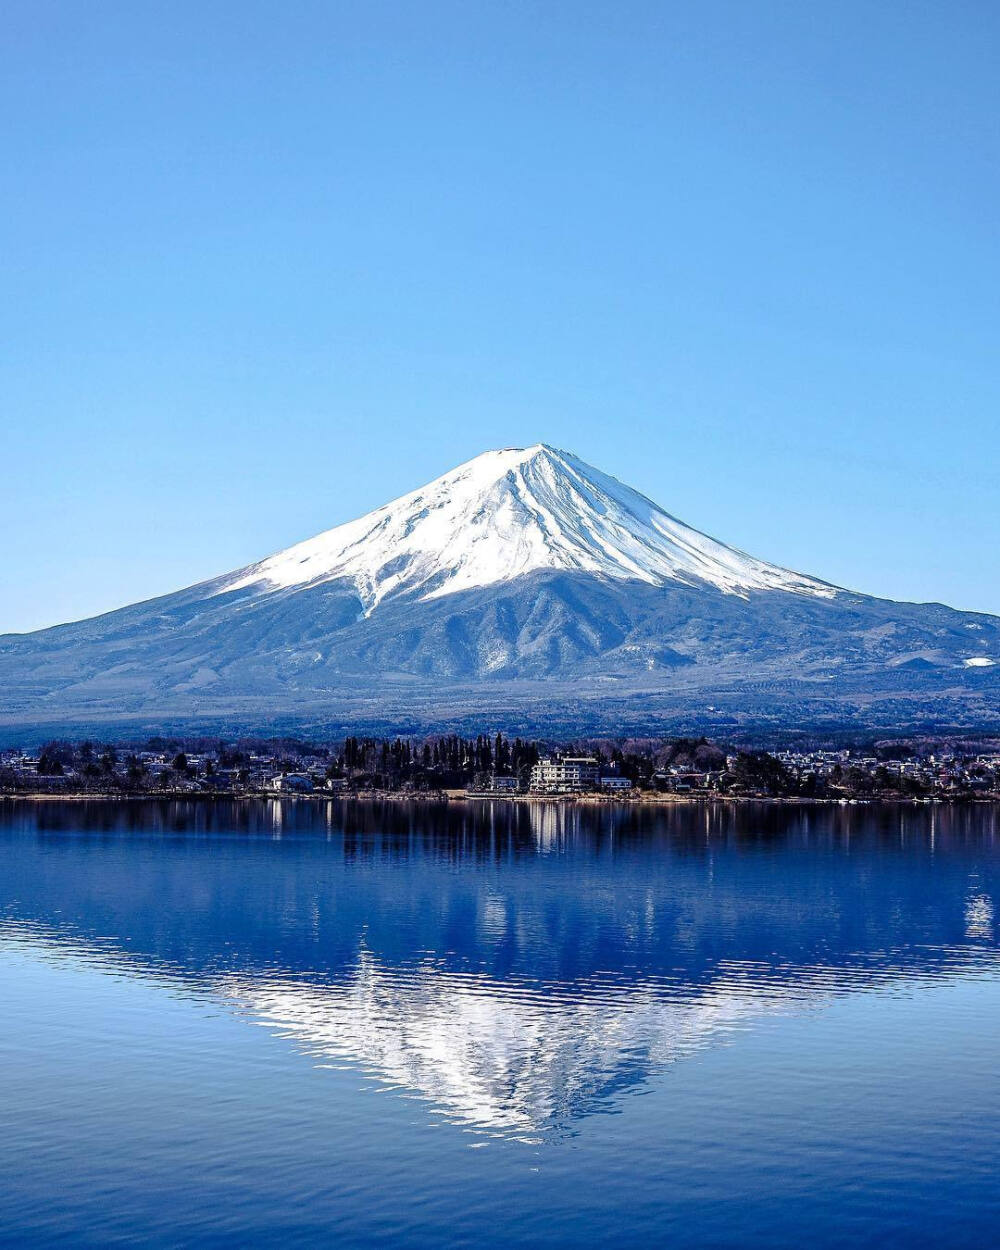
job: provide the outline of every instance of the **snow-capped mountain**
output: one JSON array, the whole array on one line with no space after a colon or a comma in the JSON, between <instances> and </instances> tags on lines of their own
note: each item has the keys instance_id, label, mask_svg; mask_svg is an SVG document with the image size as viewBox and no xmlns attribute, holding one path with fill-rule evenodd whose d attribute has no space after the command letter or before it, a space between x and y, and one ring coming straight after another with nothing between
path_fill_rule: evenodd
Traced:
<instances>
[{"instance_id":1,"label":"snow-capped mountain","mask_svg":"<svg viewBox=\"0 0 1000 1250\"><path fill-rule=\"evenodd\" d=\"M486 719L511 726L622 730L704 726L711 721L869 723L889 726L1000 723L1000 618L933 605L902 604L857 594L755 558L684 525L647 498L566 452L541 445L487 452L415 492L257 563L196 586L82 622L0 639L0 730L124 721L149 726L193 721L207 726L443 724Z\"/></svg>"},{"instance_id":2,"label":"snow-capped mountain","mask_svg":"<svg viewBox=\"0 0 1000 1250\"><path fill-rule=\"evenodd\" d=\"M716 541L673 518L647 498L569 454L542 444L484 453L426 486L352 522L332 529L223 580L220 592L248 587L263 591L313 585L342 578L352 581L368 614L384 600L409 594L425 599L496 585L541 570L574 572L659 585L667 583L706 584L734 594L755 590L785 590L830 597L836 588L756 559Z\"/></svg>"}]
</instances>

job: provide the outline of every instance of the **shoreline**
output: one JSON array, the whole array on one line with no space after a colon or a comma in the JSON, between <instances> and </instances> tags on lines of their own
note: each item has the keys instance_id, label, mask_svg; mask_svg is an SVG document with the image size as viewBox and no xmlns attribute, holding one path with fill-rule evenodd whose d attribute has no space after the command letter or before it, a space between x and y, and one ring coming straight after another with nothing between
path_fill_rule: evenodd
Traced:
<instances>
[{"instance_id":1,"label":"shoreline","mask_svg":"<svg viewBox=\"0 0 1000 1250\"><path fill-rule=\"evenodd\" d=\"M45 792L1 793L0 803L23 801L44 803L53 802L248 802L263 801L323 803L464 804L478 803L527 804L554 804L563 806L612 807L738 806L748 805L848 807L854 806L881 807L943 805L1000 805L1000 794L990 793L975 795L939 795L923 797L881 796L859 799L795 796L768 796L705 794L642 794L632 797L591 794L498 794L451 791L408 793L388 791L366 791L343 794L325 793L209 792L162 791L146 793L82 792L53 793Z\"/></svg>"}]
</instances>

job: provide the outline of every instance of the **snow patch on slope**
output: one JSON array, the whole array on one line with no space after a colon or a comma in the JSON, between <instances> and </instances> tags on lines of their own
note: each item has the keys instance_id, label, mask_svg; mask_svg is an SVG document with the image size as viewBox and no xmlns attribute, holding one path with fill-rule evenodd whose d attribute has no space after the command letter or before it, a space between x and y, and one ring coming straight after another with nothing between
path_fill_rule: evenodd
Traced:
<instances>
[{"instance_id":1,"label":"snow patch on slope","mask_svg":"<svg viewBox=\"0 0 1000 1250\"><path fill-rule=\"evenodd\" d=\"M249 587L264 592L343 579L352 581L368 613L386 599L406 594L429 599L504 582L540 570L559 570L655 584L709 585L740 596L754 590L778 590L829 598L837 593L836 587L750 557L682 524L645 497L567 453L541 444L528 448L486 452L431 483L359 519L337 527L223 579L216 594Z\"/></svg>"}]
</instances>

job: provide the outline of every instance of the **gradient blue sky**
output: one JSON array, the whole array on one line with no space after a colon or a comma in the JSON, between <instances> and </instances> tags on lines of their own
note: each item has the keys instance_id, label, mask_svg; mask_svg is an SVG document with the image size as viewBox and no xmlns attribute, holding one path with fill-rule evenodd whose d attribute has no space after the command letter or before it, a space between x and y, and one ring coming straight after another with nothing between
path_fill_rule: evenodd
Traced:
<instances>
[{"instance_id":1,"label":"gradient blue sky","mask_svg":"<svg viewBox=\"0 0 1000 1250\"><path fill-rule=\"evenodd\" d=\"M0 631L40 627L164 592L240 565L368 510L490 447L550 441L626 480L690 523L758 555L869 592L1000 612L1000 349L1000 8L989 2L583 3L59 3L7 0L2 25L0 394L2 433Z\"/></svg>"}]
</instances>

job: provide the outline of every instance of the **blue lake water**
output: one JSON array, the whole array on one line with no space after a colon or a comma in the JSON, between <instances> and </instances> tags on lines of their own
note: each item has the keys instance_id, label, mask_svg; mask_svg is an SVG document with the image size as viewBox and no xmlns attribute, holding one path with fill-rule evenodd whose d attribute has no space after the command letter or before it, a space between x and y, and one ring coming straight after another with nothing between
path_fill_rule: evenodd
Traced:
<instances>
[{"instance_id":1,"label":"blue lake water","mask_svg":"<svg viewBox=\"0 0 1000 1250\"><path fill-rule=\"evenodd\" d=\"M262 801L247 803L0 803L0 1240L4 1245L295 1246L990 1246L1000 1241L1000 812L996 807L610 809L490 804L415 806Z\"/></svg>"}]
</instances>

